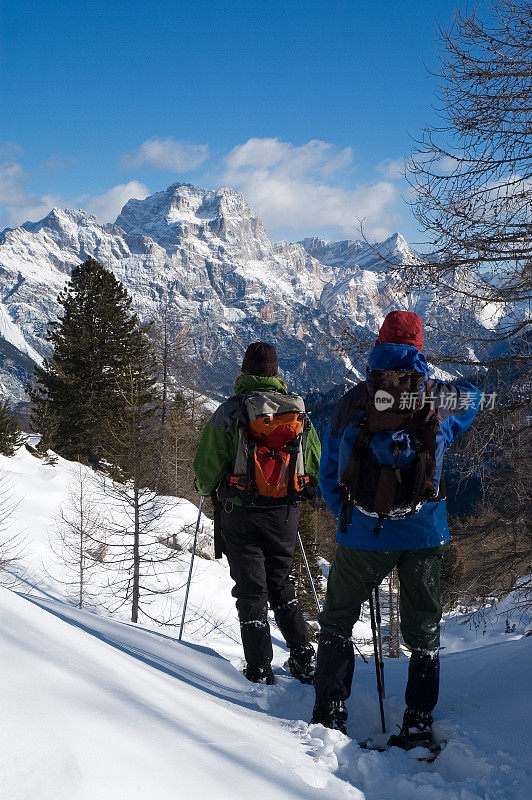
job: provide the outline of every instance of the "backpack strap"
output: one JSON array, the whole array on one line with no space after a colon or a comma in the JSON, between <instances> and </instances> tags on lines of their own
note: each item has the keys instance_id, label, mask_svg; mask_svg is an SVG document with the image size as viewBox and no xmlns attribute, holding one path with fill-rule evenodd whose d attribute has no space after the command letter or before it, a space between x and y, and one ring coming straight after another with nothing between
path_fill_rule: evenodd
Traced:
<instances>
[{"instance_id":1,"label":"backpack strap","mask_svg":"<svg viewBox=\"0 0 532 800\"><path fill-rule=\"evenodd\" d=\"M301 435L301 444L303 459L304 461L305 457L306 447L307 443L308 433L311 427L311 423L309 417L305 412L305 417L304 421L303 428Z\"/></svg>"},{"instance_id":2,"label":"backpack strap","mask_svg":"<svg viewBox=\"0 0 532 800\"><path fill-rule=\"evenodd\" d=\"M243 495L243 505L245 506L250 504L250 500L252 499L256 489L255 480L255 460L256 444L248 441L247 443L248 451L246 469L246 489Z\"/></svg>"},{"instance_id":3,"label":"backpack strap","mask_svg":"<svg viewBox=\"0 0 532 800\"><path fill-rule=\"evenodd\" d=\"M351 407L343 422L342 427L344 430L356 417L360 412L364 412L367 420L368 413L369 397L367 383L364 383L361 387L362 390L358 399Z\"/></svg>"},{"instance_id":4,"label":"backpack strap","mask_svg":"<svg viewBox=\"0 0 532 800\"><path fill-rule=\"evenodd\" d=\"M440 420L438 412L434 408L430 407L421 409L413 415L407 428L415 437L418 454L418 482L412 506L413 510L421 501L435 500L439 493L439 486L436 490L434 485L436 470L436 436ZM428 380L426 388L430 391Z\"/></svg>"},{"instance_id":5,"label":"backpack strap","mask_svg":"<svg viewBox=\"0 0 532 800\"><path fill-rule=\"evenodd\" d=\"M371 436L368 431L366 418L361 423L356 441L350 453L346 467L341 478L344 494L342 505L340 523L340 529L342 533L346 532L348 527L351 523L354 504L354 494L356 490L360 468L360 461L359 454L361 449L369 447ZM351 416L353 420L356 414Z\"/></svg>"},{"instance_id":6,"label":"backpack strap","mask_svg":"<svg viewBox=\"0 0 532 800\"><path fill-rule=\"evenodd\" d=\"M214 515L213 513L214 533L214 556L216 560L222 558L223 552L223 544L221 526L221 519L222 503L217 494L216 488L211 494L211 498L213 505Z\"/></svg>"},{"instance_id":7,"label":"backpack strap","mask_svg":"<svg viewBox=\"0 0 532 800\"><path fill-rule=\"evenodd\" d=\"M427 466L427 460L428 453L425 445L417 435L415 439L418 451L417 460L417 474L416 487L412 501L411 508L412 513L415 513L417 507L423 496Z\"/></svg>"},{"instance_id":8,"label":"backpack strap","mask_svg":"<svg viewBox=\"0 0 532 800\"><path fill-rule=\"evenodd\" d=\"M352 515L354 504L352 496L347 493L344 488L344 498L342 502L340 521L340 531L345 534L349 525L351 524L352 520Z\"/></svg>"},{"instance_id":9,"label":"backpack strap","mask_svg":"<svg viewBox=\"0 0 532 800\"><path fill-rule=\"evenodd\" d=\"M289 452L288 467L288 480L286 500L287 511L286 512L286 521L288 520L289 512L295 490L294 484L296 472L298 454L302 439L302 435L300 434L290 441L287 447Z\"/></svg>"}]
</instances>

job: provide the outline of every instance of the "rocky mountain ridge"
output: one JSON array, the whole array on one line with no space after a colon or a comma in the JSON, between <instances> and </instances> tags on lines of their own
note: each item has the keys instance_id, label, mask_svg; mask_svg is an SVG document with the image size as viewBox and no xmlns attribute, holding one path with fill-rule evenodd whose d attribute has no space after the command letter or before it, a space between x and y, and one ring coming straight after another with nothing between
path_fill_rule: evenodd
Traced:
<instances>
[{"instance_id":1,"label":"rocky mountain ridge","mask_svg":"<svg viewBox=\"0 0 532 800\"><path fill-rule=\"evenodd\" d=\"M114 224L102 224L83 211L53 209L44 219L4 231L0 237L0 391L16 400L22 400L32 364L51 353L45 335L47 325L59 312L57 297L73 267L92 256L111 269L125 285L142 319L158 319L166 306L174 326L187 329L191 356L200 369L202 388L215 398L230 390L248 342L264 338L277 346L283 375L300 391L331 386L361 375L362 361L353 364L344 351L344 331L348 329L369 342L391 308L406 308L435 316L448 326L457 318L458 307L437 305L431 293L410 292L390 280L385 260L399 262L417 257L398 233L374 247L358 241L326 242L315 237L298 243L271 243L259 218L240 193L231 189L207 190L187 184L176 184L143 200L128 200Z\"/></svg>"}]
</instances>

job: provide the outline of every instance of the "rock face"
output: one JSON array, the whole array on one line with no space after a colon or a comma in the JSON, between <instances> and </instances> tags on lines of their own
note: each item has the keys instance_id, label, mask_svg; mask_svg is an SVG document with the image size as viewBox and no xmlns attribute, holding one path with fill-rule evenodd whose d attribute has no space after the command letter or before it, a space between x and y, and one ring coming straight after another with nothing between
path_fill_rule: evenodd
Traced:
<instances>
[{"instance_id":1,"label":"rock face","mask_svg":"<svg viewBox=\"0 0 532 800\"><path fill-rule=\"evenodd\" d=\"M431 294L410 293L390 281L387 269L376 250L394 262L416 257L399 234L372 248L356 240L330 243L314 238L298 243L271 243L260 220L239 192L229 189L211 191L188 185L176 184L143 200L129 200L114 224L102 225L86 212L54 209L43 220L4 231L0 239L0 391L20 401L33 364L50 353L45 337L46 327L58 314L57 296L75 266L92 256L111 269L126 287L143 320L159 317L163 306L169 305L174 323L189 330L191 358L198 364L204 389L215 398L230 390L248 342L264 339L277 345L283 375L302 392L318 386L325 389L343 381L350 372L357 379L363 364L352 355L353 364L342 352L343 332L347 327L366 341L370 341L390 308L407 308L438 319L440 325L451 325L459 310L453 305L437 307Z\"/></svg>"}]
</instances>

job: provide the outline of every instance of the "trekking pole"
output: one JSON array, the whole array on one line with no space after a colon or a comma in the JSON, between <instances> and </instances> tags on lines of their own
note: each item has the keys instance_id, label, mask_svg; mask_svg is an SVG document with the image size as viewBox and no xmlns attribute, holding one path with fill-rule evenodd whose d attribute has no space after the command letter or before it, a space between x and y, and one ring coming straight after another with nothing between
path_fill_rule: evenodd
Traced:
<instances>
[{"instance_id":1,"label":"trekking pole","mask_svg":"<svg viewBox=\"0 0 532 800\"><path fill-rule=\"evenodd\" d=\"M189 571L185 596L181 622L178 640L181 641L182 637L189 594L196 547L197 539L202 511L203 499L203 495L200 499L198 510L198 514L193 543L193 547L192 551Z\"/></svg>"},{"instance_id":2,"label":"trekking pole","mask_svg":"<svg viewBox=\"0 0 532 800\"><path fill-rule=\"evenodd\" d=\"M353 637L351 637L351 641L354 647L360 656L363 660L365 664L369 664L367 659L362 652L355 642Z\"/></svg>"},{"instance_id":3,"label":"trekking pole","mask_svg":"<svg viewBox=\"0 0 532 800\"><path fill-rule=\"evenodd\" d=\"M379 660L377 636L374 605L373 600L373 591L368 598L369 602L371 624L373 640L374 653L376 672L377 686L379 701L382 731L385 735L386 732L383 699L383 688L381 680L381 670L379 664Z\"/></svg>"},{"instance_id":4,"label":"trekking pole","mask_svg":"<svg viewBox=\"0 0 532 800\"><path fill-rule=\"evenodd\" d=\"M321 611L321 606L314 583L302 541L302 540L300 535L298 531L298 540L301 552L303 557L307 572L309 580L313 593L318 613L318 615ZM353 645L357 651L364 661L364 663L368 663L364 655L356 644L352 638L351 640Z\"/></svg>"},{"instance_id":5,"label":"trekking pole","mask_svg":"<svg viewBox=\"0 0 532 800\"><path fill-rule=\"evenodd\" d=\"M378 585L375 589L375 609L377 632L379 656L379 664L381 675L381 682L383 699L385 697L384 664L383 657L382 637L381 628L381 616L379 592L379 588Z\"/></svg>"},{"instance_id":6,"label":"trekking pole","mask_svg":"<svg viewBox=\"0 0 532 800\"><path fill-rule=\"evenodd\" d=\"M312 590L314 597L315 603L317 608L318 614L321 612L321 607L308 562L306 555L301 537L299 531L298 532L297 536L299 545L305 565L309 580Z\"/></svg>"}]
</instances>

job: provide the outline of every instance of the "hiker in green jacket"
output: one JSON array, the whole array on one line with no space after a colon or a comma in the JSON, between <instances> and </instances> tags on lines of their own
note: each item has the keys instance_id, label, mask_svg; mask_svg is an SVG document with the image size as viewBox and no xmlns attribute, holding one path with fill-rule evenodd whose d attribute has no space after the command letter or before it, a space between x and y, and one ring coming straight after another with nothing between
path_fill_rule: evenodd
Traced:
<instances>
[{"instance_id":1,"label":"hiker in green jacket","mask_svg":"<svg viewBox=\"0 0 532 800\"><path fill-rule=\"evenodd\" d=\"M232 592L236 600L246 663L244 674L250 681L273 683L271 664L273 653L267 614L268 601L271 606L278 626L290 650L289 667L292 675L304 683L312 683L315 666L315 652L289 576L296 546L299 520L298 499L313 499L318 485L320 443L316 432L305 413L303 401L298 395L290 394L278 373L277 353L272 345L258 341L248 347L242 365L242 372L235 384L235 394L219 406L204 429L194 461L197 488L202 496L212 496L215 503L215 526L220 532L222 549L228 560L235 586Z\"/></svg>"}]
</instances>

